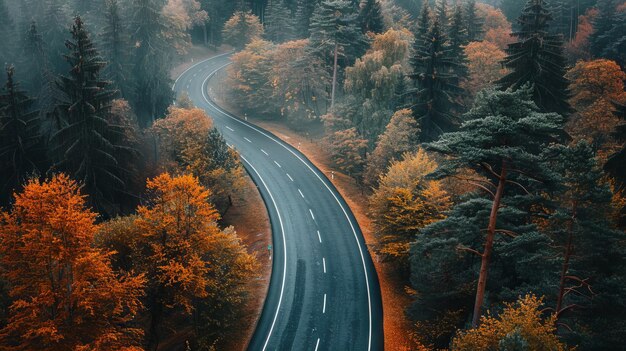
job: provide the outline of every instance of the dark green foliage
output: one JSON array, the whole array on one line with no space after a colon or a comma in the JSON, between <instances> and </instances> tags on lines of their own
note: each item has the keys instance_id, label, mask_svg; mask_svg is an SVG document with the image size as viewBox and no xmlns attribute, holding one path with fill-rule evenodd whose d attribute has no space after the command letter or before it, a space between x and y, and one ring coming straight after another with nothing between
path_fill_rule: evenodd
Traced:
<instances>
[{"instance_id":1,"label":"dark green foliage","mask_svg":"<svg viewBox=\"0 0 626 351\"><path fill-rule=\"evenodd\" d=\"M564 76L566 72L566 60L563 54L563 44L561 36L549 33L549 27L552 17L543 0L528 0L527 4L518 20L520 29L512 34L517 38L517 42L510 44L506 51L508 55L503 64L510 69L509 73L498 82L504 89L511 88L516 89L528 83L532 84L534 88L533 98L535 102L544 112L556 112L567 116L572 110L568 102L569 95L568 88L568 81Z\"/></svg>"},{"instance_id":2,"label":"dark green foliage","mask_svg":"<svg viewBox=\"0 0 626 351\"><path fill-rule=\"evenodd\" d=\"M579 344L586 350L604 350L620 343L626 327L622 317L626 311L626 301L623 297L626 290L622 280L626 277L626 252L623 240L623 233L612 228L608 216L611 211L612 194L596 161L594 152L588 143L582 142L572 147L557 146L550 149L551 167L560 175L560 190L555 194L556 208L550 218L549 230L559 259L560 269L559 286L555 291L557 297L555 309L561 326L559 333L569 340L570 344ZM615 286L615 281L622 281L622 286Z\"/></svg>"},{"instance_id":3,"label":"dark green foliage","mask_svg":"<svg viewBox=\"0 0 626 351\"><path fill-rule=\"evenodd\" d=\"M422 4L425 3L427 4L429 2L426 0L396 0L395 3L396 3L400 6L407 11L412 18L418 18L419 15L421 10Z\"/></svg>"},{"instance_id":4,"label":"dark green foliage","mask_svg":"<svg viewBox=\"0 0 626 351\"><path fill-rule=\"evenodd\" d=\"M467 64L467 57L465 53L464 46L468 44L469 41L462 9L460 6L456 6L454 11L448 31L448 43L451 57L457 58L458 63L455 67L454 71L460 79L464 79L468 77Z\"/></svg>"},{"instance_id":5,"label":"dark green foliage","mask_svg":"<svg viewBox=\"0 0 626 351\"><path fill-rule=\"evenodd\" d=\"M14 25L11 14L9 12L8 8L5 3L5 0L0 0L0 65L3 65L13 60L12 55L16 54L15 53L12 46L14 37L13 33L14 31Z\"/></svg>"},{"instance_id":6,"label":"dark green foliage","mask_svg":"<svg viewBox=\"0 0 626 351\"><path fill-rule=\"evenodd\" d=\"M363 0L363 4L361 6L359 14L359 20L363 33L370 32L376 33L378 34L384 32L385 29L384 20L380 3L376 0Z\"/></svg>"},{"instance_id":7,"label":"dark green foliage","mask_svg":"<svg viewBox=\"0 0 626 351\"><path fill-rule=\"evenodd\" d=\"M411 316L418 321L433 321L451 315L454 323L442 327L440 337L429 341L440 347L446 347L454 326L461 327L471 316L481 258L475 254L482 252L496 188L501 183L504 187L497 217L493 249L488 273L485 309L494 307L502 301L513 301L531 288L538 294L544 294L552 288L546 280L555 269L555 265L548 261L550 239L539 231L532 219L539 204L543 202L540 195L551 189L558 178L543 160L543 150L562 128L563 119L557 114L540 112L533 102L531 89L525 87L516 91L486 91L479 93L475 105L465 116L459 131L443 134L438 141L426 146L445 156L434 177L458 177L476 186L476 191L462 197L444 220L434 223L421 231L411 249L411 284L417 291L419 297L411 308ZM476 172L478 177L463 175L468 168Z\"/></svg>"},{"instance_id":8,"label":"dark green foliage","mask_svg":"<svg viewBox=\"0 0 626 351\"><path fill-rule=\"evenodd\" d=\"M7 82L0 92L0 170L0 206L6 206L14 191L18 190L25 180L39 171L38 165L41 161L40 157L41 153L39 112L33 109L34 101L19 89L18 85L14 80L14 69L11 65L6 67Z\"/></svg>"},{"instance_id":9,"label":"dark green foliage","mask_svg":"<svg viewBox=\"0 0 626 351\"><path fill-rule=\"evenodd\" d=\"M414 50L417 50L424 45L424 42L428 40L428 36L431 25L431 19L430 8L427 2L421 8L419 16L417 22L414 45Z\"/></svg>"},{"instance_id":10,"label":"dark green foliage","mask_svg":"<svg viewBox=\"0 0 626 351\"><path fill-rule=\"evenodd\" d=\"M132 53L133 68L132 73L132 90L130 101L138 117L141 126L149 126L156 119L164 115L174 96L171 88L172 82L169 76L169 70L174 49L169 47L163 35L165 28L165 23L160 11L159 1L153 0L136 0L132 9L131 42L135 44Z\"/></svg>"},{"instance_id":11,"label":"dark green foliage","mask_svg":"<svg viewBox=\"0 0 626 351\"><path fill-rule=\"evenodd\" d=\"M206 10L209 16L209 21L205 24L204 33L206 37L206 42L210 43L214 46L219 46L222 42L222 32L225 22L232 16L240 2L236 1L210 0L200 0L202 10Z\"/></svg>"},{"instance_id":12,"label":"dark green foliage","mask_svg":"<svg viewBox=\"0 0 626 351\"><path fill-rule=\"evenodd\" d=\"M82 182L92 204L99 212L111 215L118 213L120 195L126 188L125 180L130 169L129 165L120 162L124 155L135 152L127 146L118 143L124 132L123 128L110 123L110 115L111 103L117 92L108 89L109 83L100 79L100 75L105 63L99 55L88 35L80 18L77 17L71 29L72 39L66 42L69 53L64 56L71 68L68 76L61 76L57 84L59 89L64 95L57 108L60 124L51 141L52 147L51 151L55 162L50 171L54 172L61 171L68 173L75 179Z\"/></svg>"},{"instance_id":13,"label":"dark green foliage","mask_svg":"<svg viewBox=\"0 0 626 351\"><path fill-rule=\"evenodd\" d=\"M69 17L65 13L60 0L42 0L45 4L45 10L43 14L43 18L39 21L39 28L46 46L46 51L52 65L53 71L58 72L63 71L65 62L63 61L62 56L65 50L64 44L67 32L67 26L70 21Z\"/></svg>"},{"instance_id":14,"label":"dark green foliage","mask_svg":"<svg viewBox=\"0 0 626 351\"><path fill-rule=\"evenodd\" d=\"M323 0L317 7L311 19L310 28L310 46L319 54L331 65L333 61L333 53L337 44L339 51L339 66L344 67L353 64L354 60L362 55L365 51L367 47L367 42L358 25L358 15L354 6L348 0Z\"/></svg>"},{"instance_id":15,"label":"dark green foliage","mask_svg":"<svg viewBox=\"0 0 626 351\"><path fill-rule=\"evenodd\" d=\"M449 22L449 12L447 0L438 0L435 4L435 20L439 22L440 27L443 31L447 31L448 30Z\"/></svg>"},{"instance_id":16,"label":"dark green foliage","mask_svg":"<svg viewBox=\"0 0 626 351\"><path fill-rule=\"evenodd\" d=\"M524 0L502 0L501 5L500 3L500 8L509 21L513 22L517 18L519 17L523 10L525 6Z\"/></svg>"},{"instance_id":17,"label":"dark green foliage","mask_svg":"<svg viewBox=\"0 0 626 351\"><path fill-rule=\"evenodd\" d=\"M593 22L593 31L589 38L591 51L594 56L600 57L605 48L611 44L607 41L611 39L606 35L613 27L616 23L617 19L616 9L618 2L617 0L598 0L596 7L599 13L595 18Z\"/></svg>"},{"instance_id":18,"label":"dark green foliage","mask_svg":"<svg viewBox=\"0 0 626 351\"><path fill-rule=\"evenodd\" d=\"M310 21L316 6L317 2L308 0L296 0L296 7L294 16L295 20L295 32L297 38L309 38L309 29Z\"/></svg>"},{"instance_id":19,"label":"dark green foliage","mask_svg":"<svg viewBox=\"0 0 626 351\"><path fill-rule=\"evenodd\" d=\"M623 189L626 185L626 105L615 103L615 114L621 121L614 132L614 136L617 141L622 144L621 149L610 156L607 161L604 167L607 172L618 182L618 188Z\"/></svg>"},{"instance_id":20,"label":"dark green foliage","mask_svg":"<svg viewBox=\"0 0 626 351\"><path fill-rule=\"evenodd\" d=\"M613 60L617 62L623 69L626 68L626 12L620 12L613 17L615 17L613 23L610 28L598 36L594 35L591 39L593 53L597 56ZM597 20L594 25L598 24Z\"/></svg>"},{"instance_id":21,"label":"dark green foliage","mask_svg":"<svg viewBox=\"0 0 626 351\"><path fill-rule=\"evenodd\" d=\"M461 64L456 57L452 57L452 51L447 44L447 39L436 20L428 35L429 40L423 41L421 45L417 44L412 62L413 71L410 76L414 83L412 108L414 115L420 126L422 134L420 140L429 141L436 139L440 134L455 129L457 122L455 114L461 107L459 99L463 91L459 86L459 77L454 72L458 70Z\"/></svg>"},{"instance_id":22,"label":"dark green foliage","mask_svg":"<svg viewBox=\"0 0 626 351\"><path fill-rule=\"evenodd\" d=\"M295 36L295 31L294 24L290 9L285 4L283 0L269 0L265 11L265 15L263 23L264 25L264 34L267 39L275 43L281 43L293 39Z\"/></svg>"},{"instance_id":23,"label":"dark green foliage","mask_svg":"<svg viewBox=\"0 0 626 351\"><path fill-rule=\"evenodd\" d=\"M120 8L117 0L107 0L105 14L104 12L105 22L101 38L103 54L108 62L104 72L113 82L113 86L120 91L123 97L127 97L128 73L128 53L130 49L129 42L125 26L121 19Z\"/></svg>"},{"instance_id":24,"label":"dark green foliage","mask_svg":"<svg viewBox=\"0 0 626 351\"><path fill-rule=\"evenodd\" d=\"M484 20L478 16L476 6L475 0L468 0L465 9L465 20L467 40L470 41L476 41L481 39L483 35L484 31L483 30Z\"/></svg>"},{"instance_id":25,"label":"dark green foliage","mask_svg":"<svg viewBox=\"0 0 626 351\"><path fill-rule=\"evenodd\" d=\"M37 97L37 104L40 110L41 115L44 116L53 111L55 102L55 91L54 86L56 77L51 68L43 39L38 30L37 23L33 21L25 34L23 52L24 60L23 67L27 69L27 76L26 85L33 95Z\"/></svg>"}]
</instances>

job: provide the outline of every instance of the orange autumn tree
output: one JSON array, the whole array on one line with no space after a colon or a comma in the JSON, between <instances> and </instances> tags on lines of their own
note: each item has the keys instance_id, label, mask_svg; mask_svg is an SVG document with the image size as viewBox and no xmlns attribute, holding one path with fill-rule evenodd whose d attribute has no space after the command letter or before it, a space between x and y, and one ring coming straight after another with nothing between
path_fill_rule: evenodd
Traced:
<instances>
[{"instance_id":1,"label":"orange autumn tree","mask_svg":"<svg viewBox=\"0 0 626 351\"><path fill-rule=\"evenodd\" d=\"M8 284L11 301L7 325L0 332L0 350L140 350L141 331L127 326L141 307L140 299L145 281L144 277L125 275L120 277L112 270L108 253L92 248L93 238L98 226L95 222L97 214L85 207L85 196L81 195L79 185L62 173L43 183L31 179L21 193L15 195L15 203L12 211L0 213L0 260L3 278Z\"/></svg>"},{"instance_id":2,"label":"orange autumn tree","mask_svg":"<svg viewBox=\"0 0 626 351\"><path fill-rule=\"evenodd\" d=\"M151 349L157 349L163 327L162 322L169 312L178 311L191 316L198 301L214 298L216 294L228 295L232 292L227 289L215 291L215 287L221 286L221 274L232 274L236 281L230 281L230 286L237 286L250 277L255 268L255 258L246 253L244 247L240 244L233 231L221 231L217 223L220 217L213 205L208 202L211 192L200 185L197 178L191 175L184 175L173 177L166 173L148 181L147 186L151 199L149 205L138 207L138 216L134 223L143 235L141 246L139 267L148 279L148 307L150 314L150 322L148 343Z\"/></svg>"}]
</instances>

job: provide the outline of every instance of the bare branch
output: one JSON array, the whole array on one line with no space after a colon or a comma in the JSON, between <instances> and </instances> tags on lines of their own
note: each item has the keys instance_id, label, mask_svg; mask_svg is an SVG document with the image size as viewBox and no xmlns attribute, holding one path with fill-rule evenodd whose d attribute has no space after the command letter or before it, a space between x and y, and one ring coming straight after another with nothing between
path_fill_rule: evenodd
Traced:
<instances>
[{"instance_id":1,"label":"bare branch","mask_svg":"<svg viewBox=\"0 0 626 351\"><path fill-rule=\"evenodd\" d=\"M456 248L457 251L464 251L472 253L477 255L481 257L483 256L483 254L476 250L459 244Z\"/></svg>"},{"instance_id":2,"label":"bare branch","mask_svg":"<svg viewBox=\"0 0 626 351\"><path fill-rule=\"evenodd\" d=\"M530 193L524 186L517 182L510 180L506 180L507 183L510 183L518 186L523 189L526 194L530 195Z\"/></svg>"}]
</instances>

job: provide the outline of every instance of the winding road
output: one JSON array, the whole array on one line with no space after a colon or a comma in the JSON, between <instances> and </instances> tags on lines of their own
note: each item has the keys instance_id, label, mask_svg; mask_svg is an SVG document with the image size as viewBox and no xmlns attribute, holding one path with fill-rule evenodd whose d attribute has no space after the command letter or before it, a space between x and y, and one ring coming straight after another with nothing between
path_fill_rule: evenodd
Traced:
<instances>
[{"instance_id":1,"label":"winding road","mask_svg":"<svg viewBox=\"0 0 626 351\"><path fill-rule=\"evenodd\" d=\"M197 107L205 109L230 146L238 151L246 169L259 189L267 207L271 221L273 244L273 269L268 292L262 313L247 350L357 350L362 351L383 350L383 315L379 283L376 272L359 227L350 209L329 180L301 153L269 132L229 114L208 97L207 89L215 89L220 82L213 79L215 73L229 64L231 55L223 54L201 61L183 72L172 88L178 94L186 92Z\"/></svg>"}]
</instances>

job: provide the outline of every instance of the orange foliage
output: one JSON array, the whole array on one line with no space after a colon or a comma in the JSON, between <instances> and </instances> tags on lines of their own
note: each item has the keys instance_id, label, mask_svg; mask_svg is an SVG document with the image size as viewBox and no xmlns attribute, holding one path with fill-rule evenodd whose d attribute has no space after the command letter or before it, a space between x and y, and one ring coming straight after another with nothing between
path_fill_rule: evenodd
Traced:
<instances>
[{"instance_id":1,"label":"orange foliage","mask_svg":"<svg viewBox=\"0 0 626 351\"><path fill-rule=\"evenodd\" d=\"M512 28L511 24L501 10L489 5L481 3L477 3L477 10L479 16L484 19L484 26L483 24L484 35L483 40L488 41L496 45L502 49L504 49L515 40L511 36Z\"/></svg>"},{"instance_id":2,"label":"orange foliage","mask_svg":"<svg viewBox=\"0 0 626 351\"><path fill-rule=\"evenodd\" d=\"M502 66L501 62L506 56L505 52L495 44L489 41L484 41L480 42L471 42L465 47L465 51L468 61L469 79L463 82L463 87L469 92L472 97L479 91L488 87L507 73L507 69Z\"/></svg>"},{"instance_id":3,"label":"orange foliage","mask_svg":"<svg viewBox=\"0 0 626 351\"><path fill-rule=\"evenodd\" d=\"M570 42L566 43L564 47L566 54L571 63L580 60L588 60L591 58L589 37L590 37L594 30L593 26L593 22L599 11L595 8L591 8L583 15L579 16L578 21L578 29L574 39Z\"/></svg>"},{"instance_id":4,"label":"orange foliage","mask_svg":"<svg viewBox=\"0 0 626 351\"><path fill-rule=\"evenodd\" d=\"M0 253L3 277L10 286L9 294L12 300L7 326L0 331L0 343L6 350L142 350L138 346L142 335L139 330L121 327L133 318L141 307L140 298L145 280L142 276L116 276L110 265L109 253L102 252L92 247L94 235L98 228L95 222L97 214L85 208L85 197L80 194L79 185L64 175L57 175L43 184L33 180L26 185L22 193L16 195L12 212L1 213L0 238Z\"/></svg>"},{"instance_id":5,"label":"orange foliage","mask_svg":"<svg viewBox=\"0 0 626 351\"><path fill-rule=\"evenodd\" d=\"M330 143L330 150L333 161L340 170L356 178L360 178L364 169L365 163L365 155L367 148L367 140L360 138L355 128L352 128L344 130L336 131L327 138Z\"/></svg>"}]
</instances>

